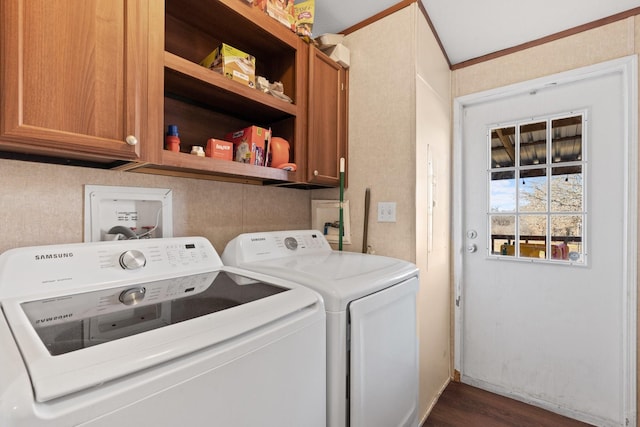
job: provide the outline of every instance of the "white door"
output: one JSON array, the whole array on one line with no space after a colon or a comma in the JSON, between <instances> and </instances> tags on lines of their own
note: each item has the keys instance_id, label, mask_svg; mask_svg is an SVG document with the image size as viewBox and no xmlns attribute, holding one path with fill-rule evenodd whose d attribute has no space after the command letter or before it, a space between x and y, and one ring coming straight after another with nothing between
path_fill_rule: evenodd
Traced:
<instances>
[{"instance_id":1,"label":"white door","mask_svg":"<svg viewBox=\"0 0 640 427\"><path fill-rule=\"evenodd\" d=\"M635 426L635 323L636 155L635 57L587 68L457 100L456 168L460 176L456 186L454 237L460 249L456 262L456 366L464 382L507 395L598 425L624 426L628 422Z\"/></svg>"}]
</instances>

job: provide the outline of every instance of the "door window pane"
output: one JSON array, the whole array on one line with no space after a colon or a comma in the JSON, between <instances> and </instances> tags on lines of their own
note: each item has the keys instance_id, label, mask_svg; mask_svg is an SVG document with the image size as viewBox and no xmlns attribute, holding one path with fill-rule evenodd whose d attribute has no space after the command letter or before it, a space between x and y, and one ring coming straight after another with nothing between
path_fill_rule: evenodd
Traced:
<instances>
[{"instance_id":1,"label":"door window pane","mask_svg":"<svg viewBox=\"0 0 640 427\"><path fill-rule=\"evenodd\" d=\"M515 212L516 208L516 188L515 171L509 171L491 172L490 193L490 210L492 213L501 212Z\"/></svg>"},{"instance_id":2,"label":"door window pane","mask_svg":"<svg viewBox=\"0 0 640 427\"><path fill-rule=\"evenodd\" d=\"M577 166L559 167L552 168L551 191L551 210L557 212L581 212L583 209L583 188L582 165L575 165Z\"/></svg>"},{"instance_id":3,"label":"door window pane","mask_svg":"<svg viewBox=\"0 0 640 427\"><path fill-rule=\"evenodd\" d=\"M505 128L500 128L492 129L491 134L491 142L490 146L491 154L491 168L512 167L515 165L515 156L516 136L515 127L507 127Z\"/></svg>"},{"instance_id":4,"label":"door window pane","mask_svg":"<svg viewBox=\"0 0 640 427\"><path fill-rule=\"evenodd\" d=\"M529 258L546 258L546 243L547 219L547 215L523 215L519 217L519 241L520 257Z\"/></svg>"},{"instance_id":5,"label":"door window pane","mask_svg":"<svg viewBox=\"0 0 640 427\"><path fill-rule=\"evenodd\" d=\"M552 121L552 148L553 163L578 162L582 160L582 116L574 116L566 118L558 119Z\"/></svg>"},{"instance_id":6,"label":"door window pane","mask_svg":"<svg viewBox=\"0 0 640 427\"><path fill-rule=\"evenodd\" d=\"M520 177L518 197L519 209L522 212L545 212L547 209L547 184L546 169L535 168L537 169L520 170Z\"/></svg>"},{"instance_id":7,"label":"door window pane","mask_svg":"<svg viewBox=\"0 0 640 427\"><path fill-rule=\"evenodd\" d=\"M515 256L515 248L514 244L516 223L516 219L515 215L490 215L490 229L491 241L490 252L494 255Z\"/></svg>"},{"instance_id":8,"label":"door window pane","mask_svg":"<svg viewBox=\"0 0 640 427\"><path fill-rule=\"evenodd\" d=\"M586 143L582 130L587 112L580 112L527 121L491 128L489 141L490 153L488 214L490 235L489 255L517 259L538 259L556 263L585 264L585 224L587 216L585 205L587 163L583 157Z\"/></svg>"},{"instance_id":9,"label":"door window pane","mask_svg":"<svg viewBox=\"0 0 640 427\"><path fill-rule=\"evenodd\" d=\"M550 258L555 259L569 260L575 262L583 262L583 246L582 242L583 226L583 219L582 215L553 215L551 218L552 253Z\"/></svg>"},{"instance_id":10,"label":"door window pane","mask_svg":"<svg viewBox=\"0 0 640 427\"><path fill-rule=\"evenodd\" d=\"M520 159L520 166L536 165L541 164L546 164L547 142L547 124L546 121L540 122L521 125L519 129L520 131L520 143L519 147Z\"/></svg>"}]
</instances>

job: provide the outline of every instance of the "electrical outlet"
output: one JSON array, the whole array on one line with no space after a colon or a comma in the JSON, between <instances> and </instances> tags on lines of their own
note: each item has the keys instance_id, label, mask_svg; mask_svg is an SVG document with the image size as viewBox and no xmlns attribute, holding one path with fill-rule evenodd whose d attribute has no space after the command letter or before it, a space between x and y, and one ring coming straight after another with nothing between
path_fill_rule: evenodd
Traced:
<instances>
[{"instance_id":1,"label":"electrical outlet","mask_svg":"<svg viewBox=\"0 0 640 427\"><path fill-rule=\"evenodd\" d=\"M378 202L378 222L396 222L396 202Z\"/></svg>"}]
</instances>

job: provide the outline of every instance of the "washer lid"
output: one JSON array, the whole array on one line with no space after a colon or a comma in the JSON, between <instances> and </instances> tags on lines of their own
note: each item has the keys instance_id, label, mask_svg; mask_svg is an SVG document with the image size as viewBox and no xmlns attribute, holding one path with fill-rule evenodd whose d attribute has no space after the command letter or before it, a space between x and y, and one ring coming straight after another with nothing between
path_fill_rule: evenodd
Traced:
<instances>
[{"instance_id":1,"label":"washer lid","mask_svg":"<svg viewBox=\"0 0 640 427\"><path fill-rule=\"evenodd\" d=\"M265 283L244 275L215 271L210 272L121 286L81 293L52 295L39 300L9 299L2 301L2 309L24 359L30 377L37 401L43 402L103 383L241 336L311 306L321 306L317 294L300 286L293 289L282 281ZM143 288L146 296L139 303L128 306L120 301L128 290L142 292Z\"/></svg>"}]
</instances>

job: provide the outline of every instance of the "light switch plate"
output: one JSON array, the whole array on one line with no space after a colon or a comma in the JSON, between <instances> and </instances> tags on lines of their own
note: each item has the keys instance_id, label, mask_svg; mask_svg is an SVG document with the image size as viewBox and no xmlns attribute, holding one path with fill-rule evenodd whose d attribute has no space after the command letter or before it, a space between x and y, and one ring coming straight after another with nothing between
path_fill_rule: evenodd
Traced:
<instances>
[{"instance_id":1,"label":"light switch plate","mask_svg":"<svg viewBox=\"0 0 640 427\"><path fill-rule=\"evenodd\" d=\"M396 202L378 202L378 222L396 222Z\"/></svg>"}]
</instances>

